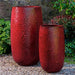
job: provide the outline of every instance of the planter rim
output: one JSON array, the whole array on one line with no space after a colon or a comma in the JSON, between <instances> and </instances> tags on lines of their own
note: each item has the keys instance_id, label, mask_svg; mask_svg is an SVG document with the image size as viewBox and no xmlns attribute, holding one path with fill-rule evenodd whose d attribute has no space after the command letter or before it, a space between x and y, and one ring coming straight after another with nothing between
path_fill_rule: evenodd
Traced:
<instances>
[{"instance_id":1,"label":"planter rim","mask_svg":"<svg viewBox=\"0 0 75 75\"><path fill-rule=\"evenodd\" d=\"M40 6L14 6L11 8L38 8L42 6Z\"/></svg>"},{"instance_id":2,"label":"planter rim","mask_svg":"<svg viewBox=\"0 0 75 75\"><path fill-rule=\"evenodd\" d=\"M48 26L51 27L63 27L63 25L51 24L44 24L40 26L46 27Z\"/></svg>"}]
</instances>

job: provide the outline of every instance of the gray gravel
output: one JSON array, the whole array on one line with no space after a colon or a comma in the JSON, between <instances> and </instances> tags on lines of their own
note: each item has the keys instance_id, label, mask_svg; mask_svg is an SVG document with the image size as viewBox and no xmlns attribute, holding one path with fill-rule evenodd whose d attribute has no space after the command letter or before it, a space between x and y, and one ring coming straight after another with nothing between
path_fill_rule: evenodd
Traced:
<instances>
[{"instance_id":1,"label":"gray gravel","mask_svg":"<svg viewBox=\"0 0 75 75\"><path fill-rule=\"evenodd\" d=\"M56 73L48 73L43 70L40 65L40 63L36 64L38 65L30 66L26 67L28 66L21 66L14 62L14 61L11 55L2 55L4 56L0 56L0 75L75 75L75 64L70 64L64 63L64 66L60 72Z\"/></svg>"}]
</instances>

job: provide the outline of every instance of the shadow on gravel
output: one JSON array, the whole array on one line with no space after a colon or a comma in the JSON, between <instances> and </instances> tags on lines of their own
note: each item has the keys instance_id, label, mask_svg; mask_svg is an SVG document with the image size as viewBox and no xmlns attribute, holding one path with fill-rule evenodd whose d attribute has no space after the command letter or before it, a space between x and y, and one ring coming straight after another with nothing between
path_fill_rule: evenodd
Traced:
<instances>
[{"instance_id":1,"label":"shadow on gravel","mask_svg":"<svg viewBox=\"0 0 75 75\"><path fill-rule=\"evenodd\" d=\"M75 75L75 64L68 64L64 65L64 66L61 71L56 74L60 74L71 75Z\"/></svg>"}]
</instances>

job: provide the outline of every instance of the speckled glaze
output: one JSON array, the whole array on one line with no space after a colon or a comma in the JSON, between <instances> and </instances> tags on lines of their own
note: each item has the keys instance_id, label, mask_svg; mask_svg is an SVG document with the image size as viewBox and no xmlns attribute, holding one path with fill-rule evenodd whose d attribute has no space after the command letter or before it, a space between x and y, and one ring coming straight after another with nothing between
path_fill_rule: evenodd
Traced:
<instances>
[{"instance_id":1,"label":"speckled glaze","mask_svg":"<svg viewBox=\"0 0 75 75\"><path fill-rule=\"evenodd\" d=\"M39 38L39 52L40 62L43 69L48 72L53 73L51 72L56 72L60 71L63 66L64 61L65 51L63 50L65 50L64 35L64 30L63 26L59 25L42 25L41 27L40 25Z\"/></svg>"},{"instance_id":2,"label":"speckled glaze","mask_svg":"<svg viewBox=\"0 0 75 75\"><path fill-rule=\"evenodd\" d=\"M39 6L17 6L18 7L14 7L12 8L11 21L11 44L12 54L15 61L16 62L20 65L33 65L37 63L39 59L39 49L38 44L39 32L39 28L41 24L42 26L42 16L41 7Z\"/></svg>"}]
</instances>

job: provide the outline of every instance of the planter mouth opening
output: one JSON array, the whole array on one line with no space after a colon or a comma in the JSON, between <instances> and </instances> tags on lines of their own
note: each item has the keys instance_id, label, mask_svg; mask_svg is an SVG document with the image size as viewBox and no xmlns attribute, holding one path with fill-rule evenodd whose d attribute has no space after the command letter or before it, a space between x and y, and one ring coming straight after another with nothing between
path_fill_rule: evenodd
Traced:
<instances>
[{"instance_id":1,"label":"planter mouth opening","mask_svg":"<svg viewBox=\"0 0 75 75\"><path fill-rule=\"evenodd\" d=\"M41 6L15 6L12 8L17 8L15 7L22 8L39 8Z\"/></svg>"},{"instance_id":2,"label":"planter mouth opening","mask_svg":"<svg viewBox=\"0 0 75 75\"><path fill-rule=\"evenodd\" d=\"M63 25L51 24L44 24L41 26L48 27L46 26L55 27L63 27Z\"/></svg>"}]
</instances>

